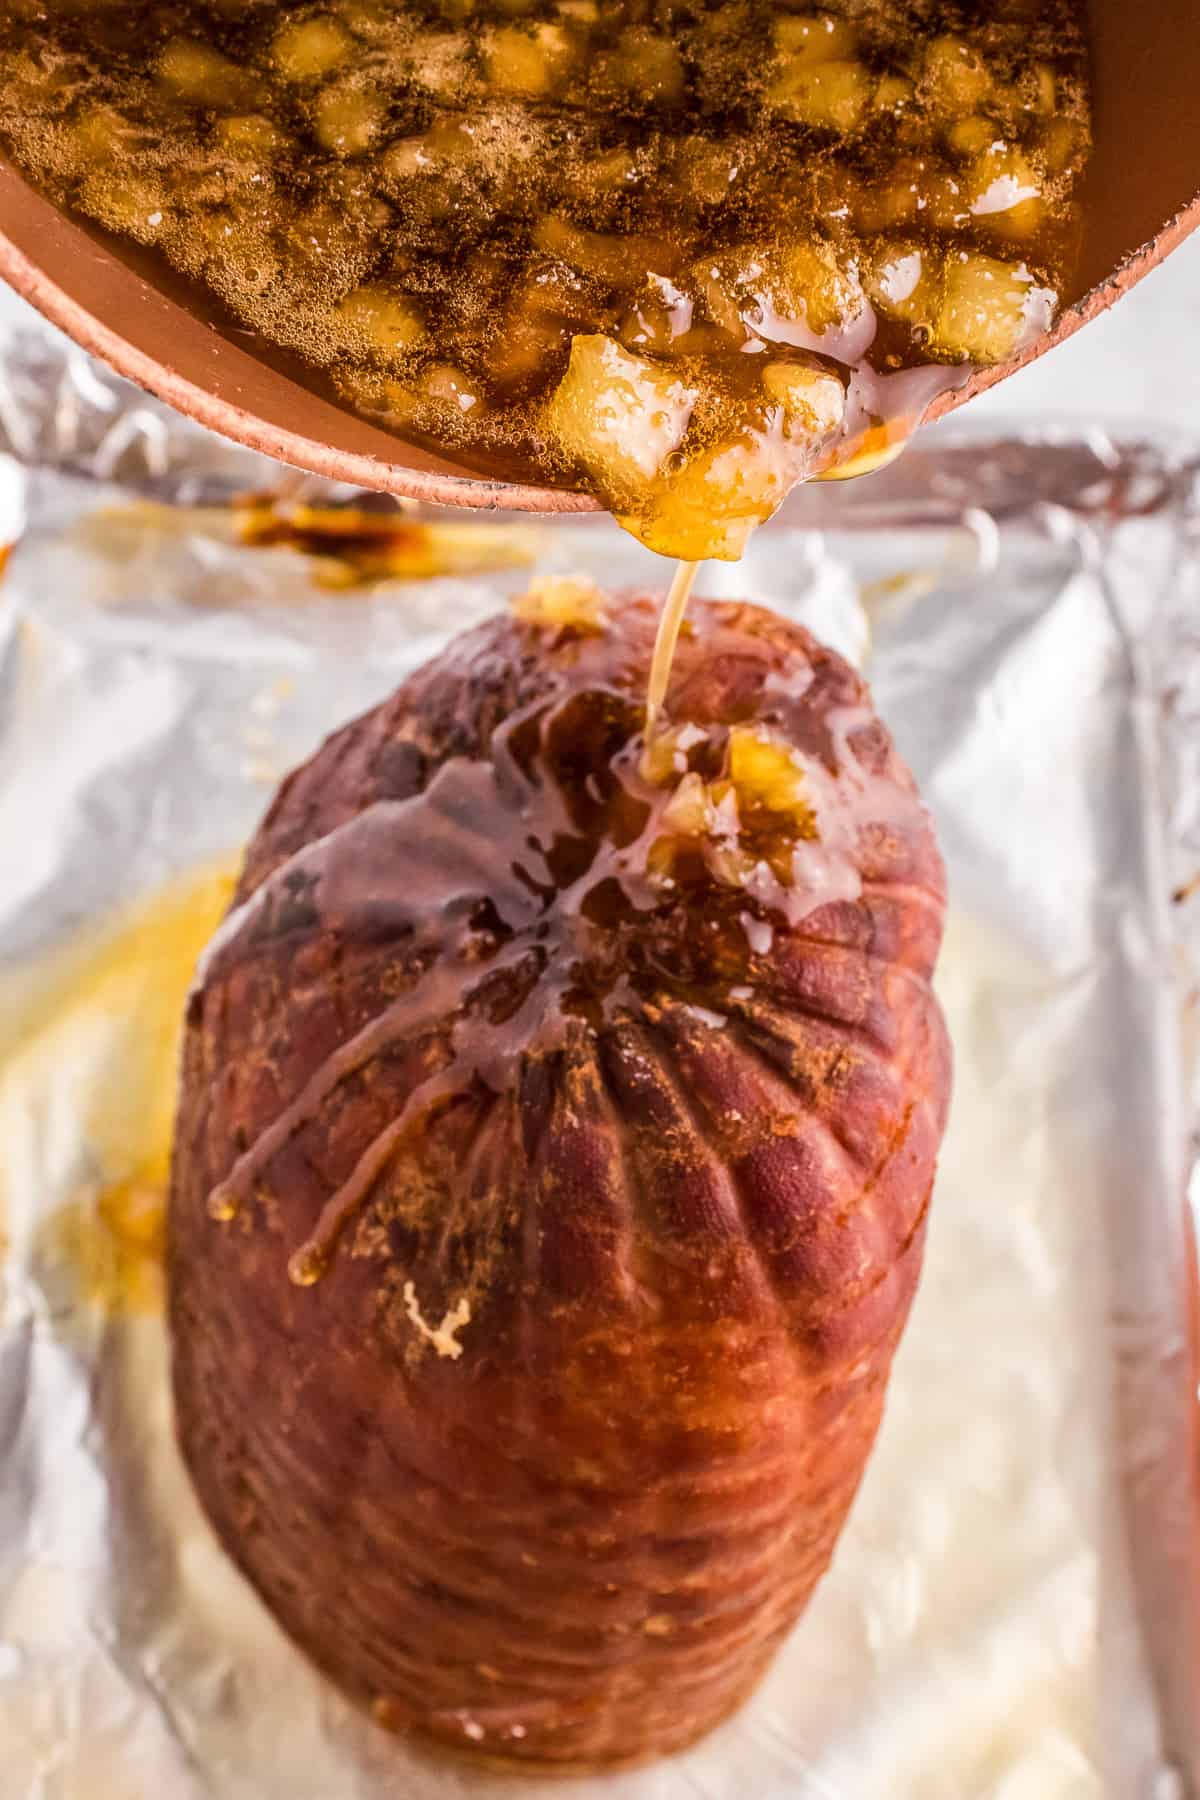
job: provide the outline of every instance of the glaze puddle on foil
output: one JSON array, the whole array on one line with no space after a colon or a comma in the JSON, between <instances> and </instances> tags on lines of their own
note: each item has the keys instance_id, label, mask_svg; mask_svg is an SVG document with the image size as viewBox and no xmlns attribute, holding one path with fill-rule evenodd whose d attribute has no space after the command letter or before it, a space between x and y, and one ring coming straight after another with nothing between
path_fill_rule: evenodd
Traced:
<instances>
[{"instance_id":1,"label":"glaze puddle on foil","mask_svg":"<svg viewBox=\"0 0 1200 1800\"><path fill-rule=\"evenodd\" d=\"M234 891L234 874L227 865L206 866L171 883L108 926L95 927L47 959L44 970L35 971L34 998L21 1007L0 1041L4 1056L0 1085L14 1091L41 1067L53 1067L59 1096L75 1095L79 1118L78 1178L73 1194L38 1226L33 1254L52 1282L64 1275L64 1301L109 1312L147 1313L161 1307L163 1237L181 1018L187 988L198 958Z\"/></svg>"}]
</instances>

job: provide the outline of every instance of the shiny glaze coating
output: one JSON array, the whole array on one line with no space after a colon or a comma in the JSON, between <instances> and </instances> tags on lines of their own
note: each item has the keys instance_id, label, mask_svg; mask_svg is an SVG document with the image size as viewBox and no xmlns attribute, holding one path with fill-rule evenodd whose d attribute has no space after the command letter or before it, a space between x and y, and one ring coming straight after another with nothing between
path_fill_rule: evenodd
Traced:
<instances>
[{"instance_id":1,"label":"shiny glaze coating","mask_svg":"<svg viewBox=\"0 0 1200 1800\"><path fill-rule=\"evenodd\" d=\"M878 1427L888 1370L912 1297L949 1085L948 1043L928 982L941 936L944 879L930 823L857 674L798 627L739 603L697 604L677 657L667 714L694 726L689 761L716 776L729 725L752 724L793 749L817 818L790 892L717 877L692 845L663 860L670 794L640 773L641 711L656 611L636 595L612 605L602 628L498 619L459 639L376 710L341 730L285 782L249 850L235 906L202 966L188 1009L169 1227L170 1310L179 1437L201 1499L225 1545L296 1641L382 1723L485 1756L569 1769L666 1753L707 1730L751 1691L827 1566Z\"/></svg>"}]
</instances>

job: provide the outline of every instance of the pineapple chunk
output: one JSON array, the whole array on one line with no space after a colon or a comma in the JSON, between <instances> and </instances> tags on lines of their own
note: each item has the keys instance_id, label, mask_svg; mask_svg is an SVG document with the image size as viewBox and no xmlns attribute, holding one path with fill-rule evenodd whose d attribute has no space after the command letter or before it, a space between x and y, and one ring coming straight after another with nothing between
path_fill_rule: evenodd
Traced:
<instances>
[{"instance_id":1,"label":"pineapple chunk","mask_svg":"<svg viewBox=\"0 0 1200 1800\"><path fill-rule=\"evenodd\" d=\"M199 42L177 38L168 43L158 59L158 73L163 83L181 99L192 105L217 109L244 104L253 94L253 82L247 73L217 51Z\"/></svg>"},{"instance_id":2,"label":"pineapple chunk","mask_svg":"<svg viewBox=\"0 0 1200 1800\"><path fill-rule=\"evenodd\" d=\"M621 288L640 287L648 269L667 276L677 262L677 254L667 239L645 234L614 235L586 230L554 215L544 215L538 222L532 235L535 248L606 286Z\"/></svg>"},{"instance_id":3,"label":"pineapple chunk","mask_svg":"<svg viewBox=\"0 0 1200 1800\"><path fill-rule=\"evenodd\" d=\"M863 313L863 290L853 263L842 264L833 245L819 240L804 240L773 251L744 247L724 252L718 258L706 258L694 266L690 275L710 317L727 332L745 337L747 321L761 337L782 336L786 341L787 327L801 321L818 337L833 327L847 328Z\"/></svg>"},{"instance_id":4,"label":"pineapple chunk","mask_svg":"<svg viewBox=\"0 0 1200 1800\"><path fill-rule=\"evenodd\" d=\"M688 721L676 726L660 725L650 733L645 744L640 764L640 772L646 780L659 787L675 783L688 773L688 756L693 747L708 741L708 732L694 722Z\"/></svg>"},{"instance_id":5,"label":"pineapple chunk","mask_svg":"<svg viewBox=\"0 0 1200 1800\"><path fill-rule=\"evenodd\" d=\"M997 137L997 126L983 115L973 114L955 120L945 132L945 142L954 155L969 158L976 157L990 148Z\"/></svg>"},{"instance_id":6,"label":"pineapple chunk","mask_svg":"<svg viewBox=\"0 0 1200 1800\"><path fill-rule=\"evenodd\" d=\"M319 143L329 151L343 157L357 157L368 149L379 131L385 116L385 108L381 96L372 92L335 84L318 97L315 109L315 134Z\"/></svg>"},{"instance_id":7,"label":"pineapple chunk","mask_svg":"<svg viewBox=\"0 0 1200 1800\"><path fill-rule=\"evenodd\" d=\"M570 337L569 328L559 320L551 318L545 320L510 314L497 331L486 353L487 375L491 388L507 398L519 397L544 385L544 372L561 361Z\"/></svg>"},{"instance_id":8,"label":"pineapple chunk","mask_svg":"<svg viewBox=\"0 0 1200 1800\"><path fill-rule=\"evenodd\" d=\"M816 64L853 59L858 47L858 33L850 22L833 18L827 14L786 15L776 19L773 30L776 49L792 63Z\"/></svg>"},{"instance_id":9,"label":"pineapple chunk","mask_svg":"<svg viewBox=\"0 0 1200 1800\"><path fill-rule=\"evenodd\" d=\"M160 176L132 172L117 176L107 170L102 174L94 174L85 178L80 193L80 202L87 213L109 229L127 234L139 243L152 244L161 239L174 220L166 204L165 185Z\"/></svg>"},{"instance_id":10,"label":"pineapple chunk","mask_svg":"<svg viewBox=\"0 0 1200 1800\"><path fill-rule=\"evenodd\" d=\"M831 434L810 423L820 415L801 409L759 431L747 426L719 440L713 447L690 455L682 468L649 491L638 514L629 513L620 519L651 548L670 556L694 562L711 558L734 560L741 556L752 530L772 516L796 482L814 473ZM841 385L830 378L833 385L842 401Z\"/></svg>"},{"instance_id":11,"label":"pineapple chunk","mask_svg":"<svg viewBox=\"0 0 1200 1800\"><path fill-rule=\"evenodd\" d=\"M823 443L841 426L845 408L845 394L842 383L835 374L823 367L793 361L773 360L761 369L761 382L768 401L782 409L784 434L793 438L820 439Z\"/></svg>"},{"instance_id":12,"label":"pineapple chunk","mask_svg":"<svg viewBox=\"0 0 1200 1800\"><path fill-rule=\"evenodd\" d=\"M807 797L805 772L792 746L777 742L759 727L735 724L729 733L729 773L741 812L763 810L786 817L792 822L801 837L817 836L814 811Z\"/></svg>"},{"instance_id":13,"label":"pineapple chunk","mask_svg":"<svg viewBox=\"0 0 1200 1800\"><path fill-rule=\"evenodd\" d=\"M889 73L880 78L874 93L872 104L876 113L896 113L911 105L916 97L914 83L906 77Z\"/></svg>"},{"instance_id":14,"label":"pineapple chunk","mask_svg":"<svg viewBox=\"0 0 1200 1800\"><path fill-rule=\"evenodd\" d=\"M890 318L902 320L913 326L930 328L939 308L941 297L941 265L937 254L913 241L905 244L892 242L882 247L877 257L868 268L866 283L868 296L879 312Z\"/></svg>"},{"instance_id":15,"label":"pineapple chunk","mask_svg":"<svg viewBox=\"0 0 1200 1800\"><path fill-rule=\"evenodd\" d=\"M690 457L682 469L642 497L640 511L620 513L617 518L655 552L689 561L739 559L753 530L774 513L801 472L793 452L781 440L765 441L756 433L744 431Z\"/></svg>"},{"instance_id":16,"label":"pineapple chunk","mask_svg":"<svg viewBox=\"0 0 1200 1800\"><path fill-rule=\"evenodd\" d=\"M921 209L923 183L928 166L925 159L917 157L900 158L888 169L880 168L874 180L864 184L855 197L852 214L857 229L865 233L882 232L914 224Z\"/></svg>"},{"instance_id":17,"label":"pineapple chunk","mask_svg":"<svg viewBox=\"0 0 1200 1800\"><path fill-rule=\"evenodd\" d=\"M585 297L582 285L574 270L556 261L547 267L542 267L528 273L513 285L505 278L509 311L516 318L540 323L550 320L561 325L566 320L576 320L578 330L587 329L579 320L596 312Z\"/></svg>"},{"instance_id":18,"label":"pineapple chunk","mask_svg":"<svg viewBox=\"0 0 1200 1800\"><path fill-rule=\"evenodd\" d=\"M796 482L813 474L844 419L845 396L840 378L818 364L781 360L766 362L761 377L766 406L756 420L744 420L714 443L689 455L681 468L666 474L635 499L639 510L630 509L619 519L651 548L670 556L696 562L711 557L735 561L742 553L751 531L771 516Z\"/></svg>"},{"instance_id":19,"label":"pineapple chunk","mask_svg":"<svg viewBox=\"0 0 1200 1800\"><path fill-rule=\"evenodd\" d=\"M982 365L998 363L1019 349L1027 339L1050 325L1057 296L1051 290L1038 287L1023 264L1011 264L973 253L959 252L947 258L944 292L934 324L931 347L937 354Z\"/></svg>"},{"instance_id":20,"label":"pineapple chunk","mask_svg":"<svg viewBox=\"0 0 1200 1800\"><path fill-rule=\"evenodd\" d=\"M688 772L683 775L663 810L660 823L669 835L700 838L712 834L716 825L716 809L707 785L696 772Z\"/></svg>"},{"instance_id":21,"label":"pineapple chunk","mask_svg":"<svg viewBox=\"0 0 1200 1800\"><path fill-rule=\"evenodd\" d=\"M760 285L768 308L786 322L802 321L817 336L833 329L847 330L864 312L864 295L855 262L841 260L834 245L817 239L808 239L785 246L769 260L767 281ZM770 318L754 321L763 335L771 336Z\"/></svg>"},{"instance_id":22,"label":"pineapple chunk","mask_svg":"<svg viewBox=\"0 0 1200 1800\"><path fill-rule=\"evenodd\" d=\"M345 30L332 18L318 17L285 25L274 35L272 54L277 67L286 79L299 83L327 74L344 64L351 52L352 42Z\"/></svg>"},{"instance_id":23,"label":"pineapple chunk","mask_svg":"<svg viewBox=\"0 0 1200 1800\"><path fill-rule=\"evenodd\" d=\"M1040 63L1035 66L1035 91L1034 110L1042 116L1048 118L1054 115L1057 103L1057 84L1055 74L1051 66L1044 63Z\"/></svg>"},{"instance_id":24,"label":"pineapple chunk","mask_svg":"<svg viewBox=\"0 0 1200 1800\"><path fill-rule=\"evenodd\" d=\"M433 171L438 160L435 149L428 136L414 135L394 140L381 155L379 163L388 181L403 181L427 175Z\"/></svg>"},{"instance_id":25,"label":"pineapple chunk","mask_svg":"<svg viewBox=\"0 0 1200 1800\"><path fill-rule=\"evenodd\" d=\"M358 288L344 297L337 308L337 316L345 336L359 351L386 362L394 361L421 341L424 335L424 327L420 315L410 303L380 286L369 285Z\"/></svg>"},{"instance_id":26,"label":"pineapple chunk","mask_svg":"<svg viewBox=\"0 0 1200 1800\"><path fill-rule=\"evenodd\" d=\"M395 30L395 19L393 7L385 0L339 0L335 10L351 30L361 34L369 40L393 35Z\"/></svg>"},{"instance_id":27,"label":"pineapple chunk","mask_svg":"<svg viewBox=\"0 0 1200 1800\"><path fill-rule=\"evenodd\" d=\"M751 290L752 282L762 287L765 273L762 263L756 260L752 252L723 254L719 259L704 258L687 271L687 286L695 292L708 318L736 339L745 340L749 334L742 317L742 305L762 307L762 295L756 298Z\"/></svg>"},{"instance_id":28,"label":"pineapple chunk","mask_svg":"<svg viewBox=\"0 0 1200 1800\"><path fill-rule=\"evenodd\" d=\"M455 408L464 415L482 407L481 386L462 370L448 363L434 363L423 370L419 382L420 391L431 399Z\"/></svg>"},{"instance_id":29,"label":"pineapple chunk","mask_svg":"<svg viewBox=\"0 0 1200 1800\"><path fill-rule=\"evenodd\" d=\"M703 205L717 205L728 198L740 172L738 150L726 144L708 141L699 135L678 139L672 149L671 165L672 173L693 200Z\"/></svg>"},{"instance_id":30,"label":"pineapple chunk","mask_svg":"<svg viewBox=\"0 0 1200 1800\"><path fill-rule=\"evenodd\" d=\"M285 136L269 118L259 113L232 115L221 120L217 127L217 136L222 145L235 156L268 157L282 150L286 142Z\"/></svg>"},{"instance_id":31,"label":"pineapple chunk","mask_svg":"<svg viewBox=\"0 0 1200 1800\"><path fill-rule=\"evenodd\" d=\"M71 63L54 59L43 60L35 54L23 50L7 59L5 67L6 99L13 107L41 108L48 105L57 112L72 99L81 83L79 73ZM37 4L31 8L31 19L39 24L45 24L44 6Z\"/></svg>"},{"instance_id":32,"label":"pineapple chunk","mask_svg":"<svg viewBox=\"0 0 1200 1800\"><path fill-rule=\"evenodd\" d=\"M339 392L349 405L362 412L383 419L392 429L402 430L412 425L422 409L423 401L413 388L398 380L360 366L351 366L337 371L336 382Z\"/></svg>"},{"instance_id":33,"label":"pineapple chunk","mask_svg":"<svg viewBox=\"0 0 1200 1800\"><path fill-rule=\"evenodd\" d=\"M846 135L853 133L861 124L869 108L874 84L866 67L857 61L836 60L817 62L798 60L788 64L769 86L767 98L776 111L796 123Z\"/></svg>"},{"instance_id":34,"label":"pineapple chunk","mask_svg":"<svg viewBox=\"0 0 1200 1800\"><path fill-rule=\"evenodd\" d=\"M630 297L617 332L623 342L630 348L667 357L675 356L695 346L698 340L693 331L697 305L692 294L677 287L667 277L650 275L644 281L641 293Z\"/></svg>"},{"instance_id":35,"label":"pineapple chunk","mask_svg":"<svg viewBox=\"0 0 1200 1800\"><path fill-rule=\"evenodd\" d=\"M580 335L572 340L568 369L545 407L545 427L563 452L587 471L605 496L621 503L639 499L644 484L653 479L683 439L699 394L668 369L628 351L603 335Z\"/></svg>"},{"instance_id":36,"label":"pineapple chunk","mask_svg":"<svg viewBox=\"0 0 1200 1800\"><path fill-rule=\"evenodd\" d=\"M544 22L531 27L514 25L493 30L484 42L484 60L489 85L505 94L530 98L541 98L556 92L570 75L577 57L578 44L569 30L561 24Z\"/></svg>"},{"instance_id":37,"label":"pineapple chunk","mask_svg":"<svg viewBox=\"0 0 1200 1800\"><path fill-rule=\"evenodd\" d=\"M959 118L975 112L986 102L993 88L993 81L980 55L964 40L948 34L932 40L926 47L924 57L924 76L927 100L931 111L945 118Z\"/></svg>"},{"instance_id":38,"label":"pineapple chunk","mask_svg":"<svg viewBox=\"0 0 1200 1800\"><path fill-rule=\"evenodd\" d=\"M604 594L597 584L587 576L550 575L536 578L525 591L511 600L511 609L518 618L528 623L555 628L570 627L587 632L597 633L603 630L606 620L606 606Z\"/></svg>"},{"instance_id":39,"label":"pineapple chunk","mask_svg":"<svg viewBox=\"0 0 1200 1800\"><path fill-rule=\"evenodd\" d=\"M464 88L471 84L470 66L468 58L469 42L460 32L420 32L414 38L405 57L405 70L412 81L430 95L450 101L453 96L461 96Z\"/></svg>"},{"instance_id":40,"label":"pineapple chunk","mask_svg":"<svg viewBox=\"0 0 1200 1800\"><path fill-rule=\"evenodd\" d=\"M777 290L776 303L785 302L793 317L802 312L810 329L820 334L834 327L845 328L862 312L863 292L856 268L852 263L842 264L832 244L810 240L787 247L781 252L780 265L782 284Z\"/></svg>"},{"instance_id":41,"label":"pineapple chunk","mask_svg":"<svg viewBox=\"0 0 1200 1800\"><path fill-rule=\"evenodd\" d=\"M1087 132L1077 120L1067 117L1061 117L1049 122L1044 128L1041 138L1041 153L1050 176L1064 174L1087 147Z\"/></svg>"},{"instance_id":42,"label":"pineapple chunk","mask_svg":"<svg viewBox=\"0 0 1200 1800\"><path fill-rule=\"evenodd\" d=\"M146 137L145 131L114 109L98 105L81 114L70 130L73 143L85 170L92 170L95 165L127 160L130 154L144 145Z\"/></svg>"},{"instance_id":43,"label":"pineapple chunk","mask_svg":"<svg viewBox=\"0 0 1200 1800\"><path fill-rule=\"evenodd\" d=\"M677 101L683 96L685 84L683 65L677 49L670 39L644 27L634 26L622 31L615 50L603 58L601 78L630 96L645 103Z\"/></svg>"},{"instance_id":44,"label":"pineapple chunk","mask_svg":"<svg viewBox=\"0 0 1200 1800\"><path fill-rule=\"evenodd\" d=\"M972 164L967 176L966 194L969 213L993 233L1012 240L1026 240L1035 235L1044 219L1045 205L1039 179L1028 158L1021 151L999 142L982 152Z\"/></svg>"},{"instance_id":45,"label":"pineapple chunk","mask_svg":"<svg viewBox=\"0 0 1200 1800\"><path fill-rule=\"evenodd\" d=\"M610 194L629 190L640 181L642 172L636 150L626 146L620 146L591 158L586 164L584 177L589 191Z\"/></svg>"}]
</instances>

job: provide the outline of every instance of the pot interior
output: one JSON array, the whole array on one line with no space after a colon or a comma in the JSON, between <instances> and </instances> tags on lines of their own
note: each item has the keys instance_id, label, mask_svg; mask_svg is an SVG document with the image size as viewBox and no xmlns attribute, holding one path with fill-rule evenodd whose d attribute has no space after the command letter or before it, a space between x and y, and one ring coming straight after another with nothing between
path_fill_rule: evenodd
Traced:
<instances>
[{"instance_id":1,"label":"pot interior","mask_svg":"<svg viewBox=\"0 0 1200 1800\"><path fill-rule=\"evenodd\" d=\"M204 300L135 246L121 243L70 218L33 189L9 162L0 157L0 275L83 346L200 423L285 462L334 478L440 503L547 511L595 510L587 496L484 479L353 416L304 385L287 366L248 349L246 337L205 309ZM1082 321L1117 298L1200 220L1200 34L1192 0L1149 0L1139 7L1122 0L1091 0L1095 129L1088 223L1076 290L1050 336L1015 362L986 372L934 410L948 410L1075 329Z\"/></svg>"}]
</instances>

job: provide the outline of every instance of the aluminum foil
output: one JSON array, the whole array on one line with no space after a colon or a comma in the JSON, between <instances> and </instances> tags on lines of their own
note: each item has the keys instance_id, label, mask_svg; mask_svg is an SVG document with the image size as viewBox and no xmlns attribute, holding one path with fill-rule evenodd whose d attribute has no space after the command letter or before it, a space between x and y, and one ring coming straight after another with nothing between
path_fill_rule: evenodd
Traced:
<instances>
[{"instance_id":1,"label":"aluminum foil","mask_svg":"<svg viewBox=\"0 0 1200 1800\"><path fill-rule=\"evenodd\" d=\"M705 568L699 591L751 594L803 619L861 663L939 821L953 900L940 986L957 1049L957 1088L918 1302L894 1372L886 1424L832 1570L753 1704L691 1753L642 1771L558 1784L564 1800L1151 1800L1200 1791L1200 1658L1192 1257L1184 1199L1197 1108L1195 958L1200 922L1200 656L1197 477L1185 454L1091 437L986 439L934 433L882 476L803 492L738 567ZM193 958L225 896L232 862L282 770L444 641L527 584L522 567L329 593L304 555L237 543L230 498L296 478L183 424L50 338L0 341L0 541L17 540L0 592L0 1780L4 1800L453 1800L527 1795L529 1781L480 1773L382 1734L316 1676L219 1551L189 1491L172 1440L158 1254L178 1008ZM661 587L663 567L606 523L520 524L497 558ZM305 482L308 500L348 497Z\"/></svg>"}]
</instances>

